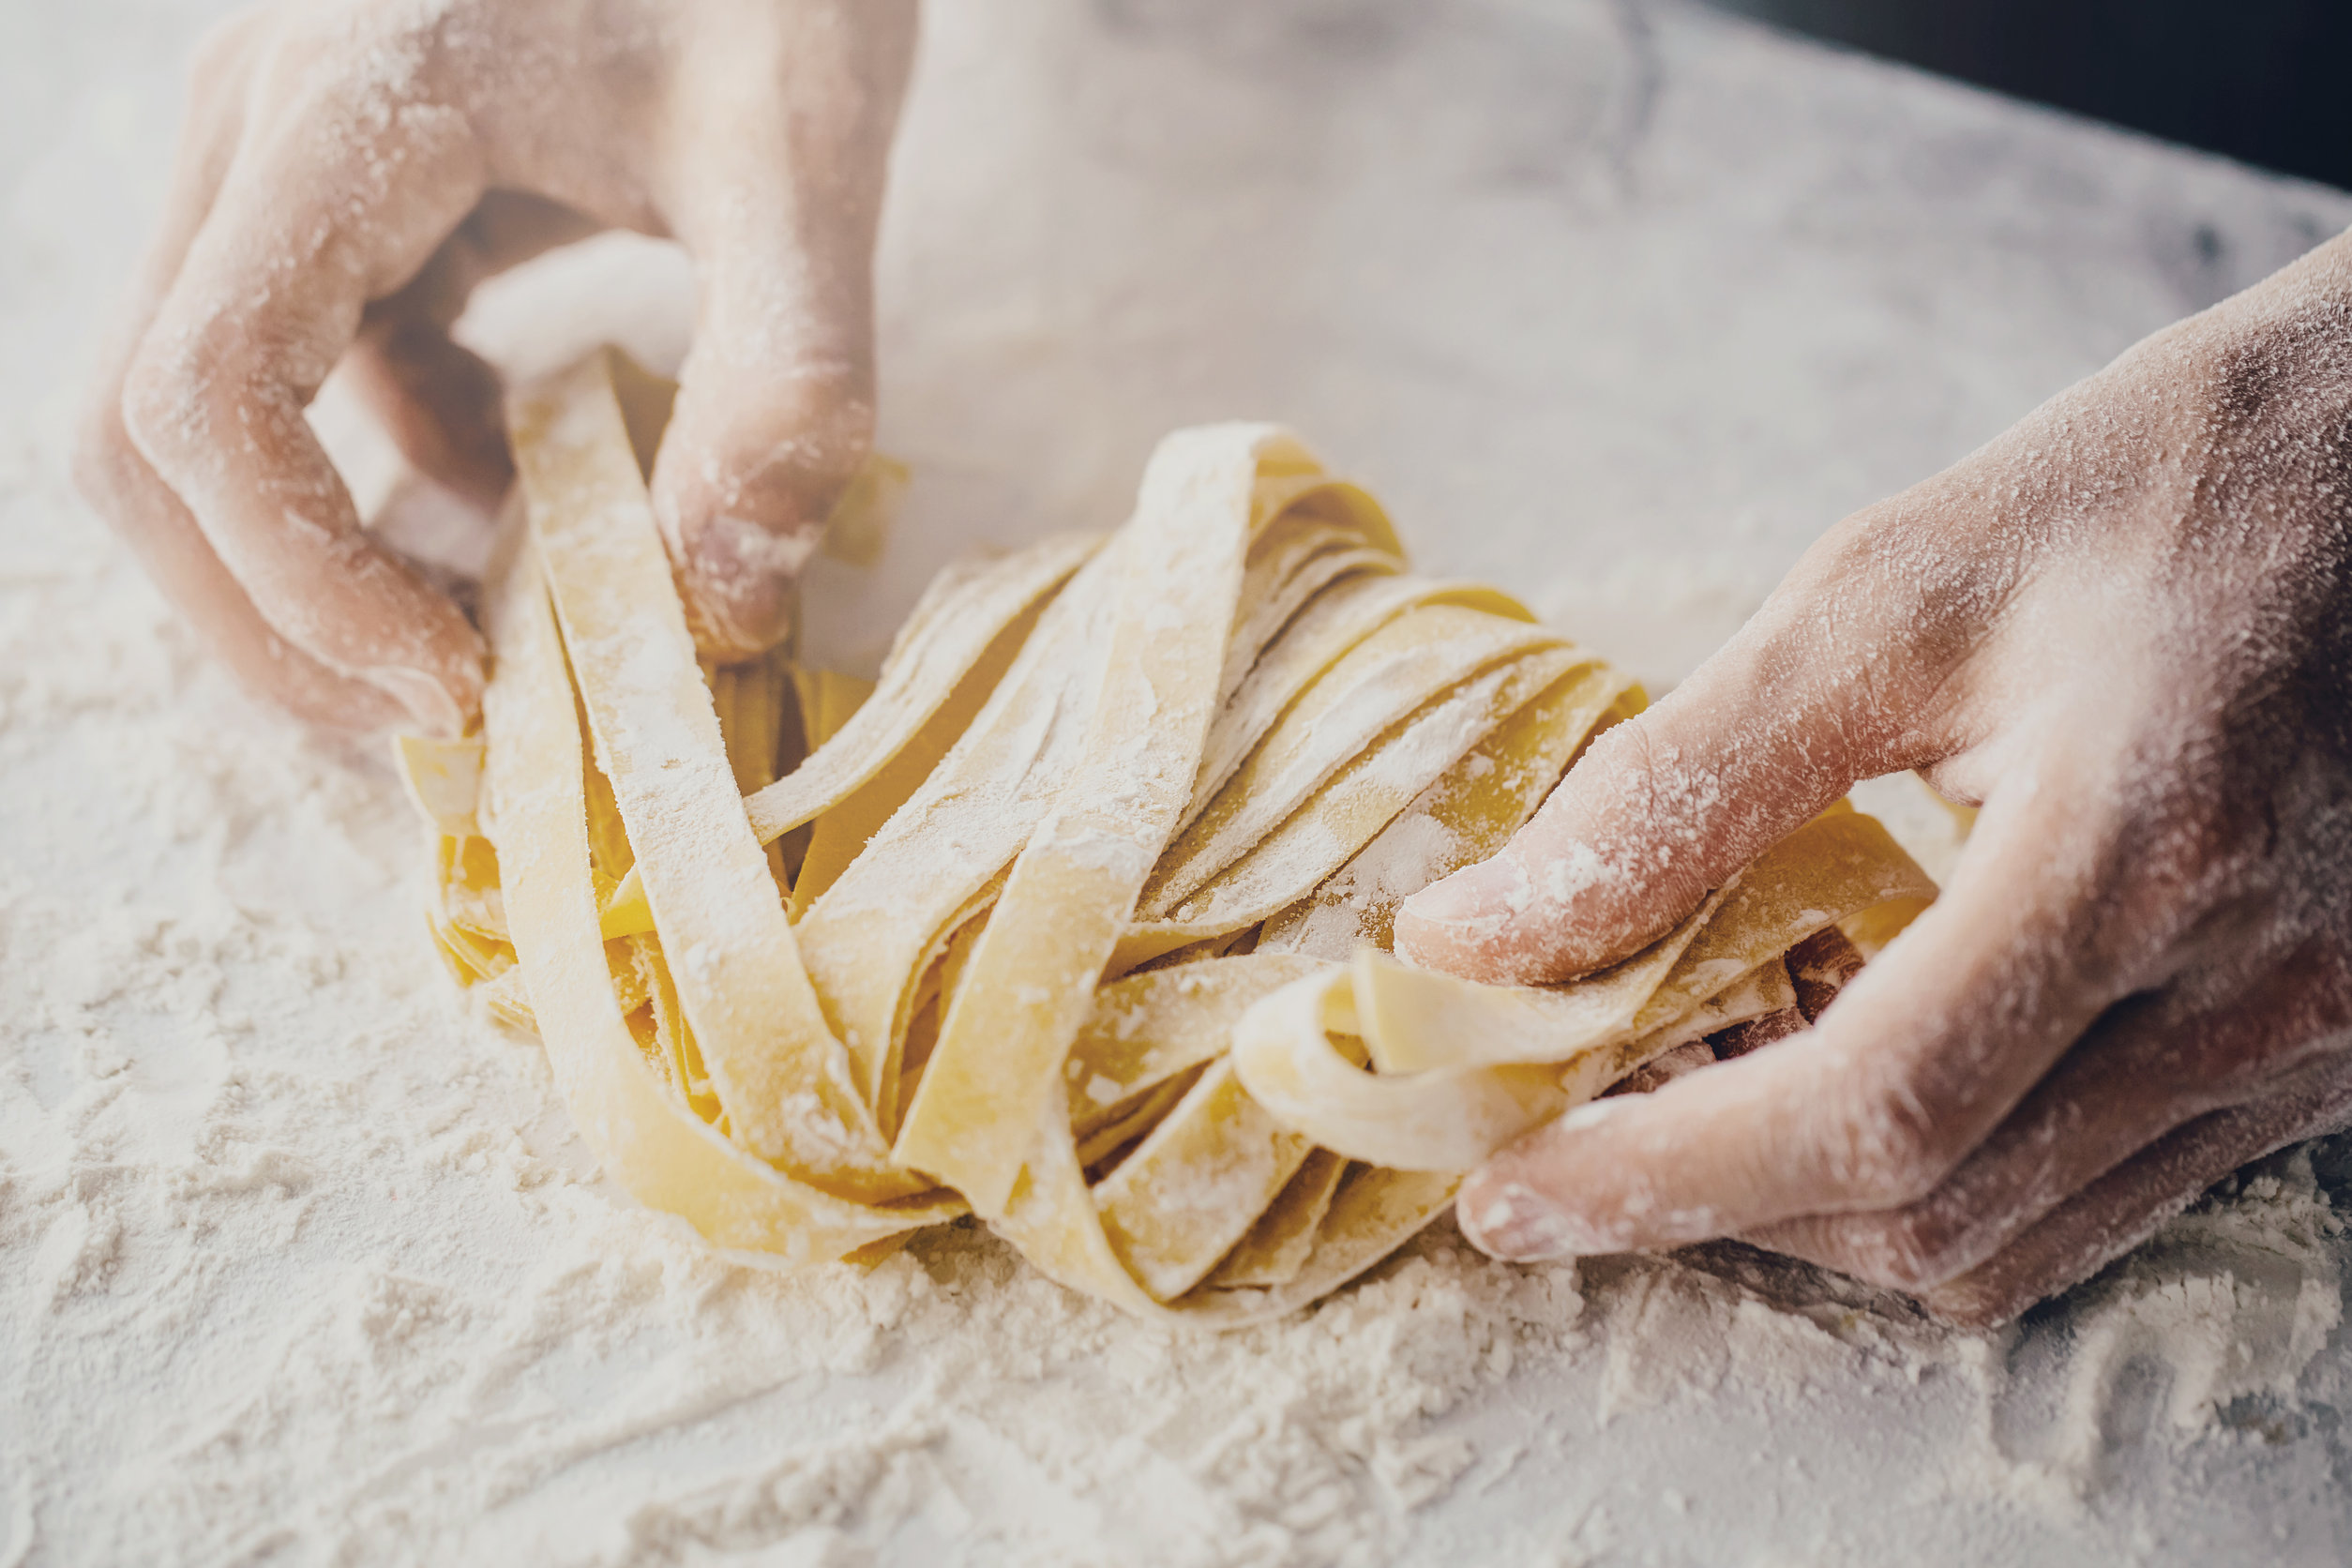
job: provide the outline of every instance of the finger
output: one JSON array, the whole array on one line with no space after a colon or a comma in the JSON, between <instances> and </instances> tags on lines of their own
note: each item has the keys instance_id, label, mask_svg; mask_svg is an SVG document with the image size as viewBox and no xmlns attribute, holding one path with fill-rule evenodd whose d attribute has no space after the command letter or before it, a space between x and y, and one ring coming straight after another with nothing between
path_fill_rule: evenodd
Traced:
<instances>
[{"instance_id":1,"label":"finger","mask_svg":"<svg viewBox=\"0 0 2352 1568\"><path fill-rule=\"evenodd\" d=\"M477 707L482 676L480 641L456 608L364 536L349 495L304 418L304 407L356 332L365 300L404 284L480 194L479 158L462 116L404 96L400 87L323 77L294 91L276 113L249 121L232 166L128 372L125 424L136 446L193 515L216 553L277 634L334 672L390 696L419 729L455 734Z\"/></svg>"},{"instance_id":2,"label":"finger","mask_svg":"<svg viewBox=\"0 0 2352 1568\"><path fill-rule=\"evenodd\" d=\"M2113 879L2115 832L2092 769L2070 778L2050 760L2035 791L1995 795L1951 889L1853 981L1810 1031L1644 1095L1587 1107L1511 1146L1466 1183L1460 1207L1466 1231L1482 1248L1509 1259L1681 1245L1799 1215L1892 1208L1924 1196L2005 1116L2107 1003L2143 983L2093 958L2103 893Z\"/></svg>"},{"instance_id":3,"label":"finger","mask_svg":"<svg viewBox=\"0 0 2352 1568\"><path fill-rule=\"evenodd\" d=\"M1937 700L1974 637L1965 607L1981 618L1984 593L1959 585L1961 550L1944 549L1940 567L1903 541L1956 532L1975 501L1923 488L1847 520L1811 550L1745 628L1658 705L1601 735L1532 820L1499 856L1441 880L1403 904L1395 926L1398 950L1413 961L1490 983L1545 983L1588 972L1639 950L1759 853L1843 794L1856 780L1916 765L1954 748L1939 728Z\"/></svg>"},{"instance_id":4,"label":"finger","mask_svg":"<svg viewBox=\"0 0 2352 1568\"><path fill-rule=\"evenodd\" d=\"M264 14L243 12L208 34L191 61L189 96L163 214L120 330L97 382L78 435L76 481L86 501L122 535L162 593L208 647L246 686L309 722L342 727L378 728L396 719L400 709L382 692L337 674L276 634L218 557L191 514L132 443L124 419L125 387L131 354L148 328L228 173L244 123L243 99L263 36Z\"/></svg>"},{"instance_id":5,"label":"finger","mask_svg":"<svg viewBox=\"0 0 2352 1568\"><path fill-rule=\"evenodd\" d=\"M2315 1065L2297 1086L2249 1105L2218 1111L2181 1126L2063 1203L1982 1264L1920 1294L1924 1304L1938 1318L1966 1325L1989 1326L2012 1319L2035 1303L2076 1284L2144 1242L2228 1172L2294 1143L2352 1125L2352 1063L2340 1056Z\"/></svg>"},{"instance_id":6,"label":"finger","mask_svg":"<svg viewBox=\"0 0 2352 1568\"><path fill-rule=\"evenodd\" d=\"M871 257L889 136L912 43L912 6L893 3L884 15L852 15L847 4L769 8L764 38L727 37L728 58L686 57L679 68L695 82L679 143L690 159L673 173L668 221L697 260L698 320L674 415L653 474L653 496L698 641L715 657L742 657L775 643L789 630L792 583L815 547L833 505L870 451L875 418Z\"/></svg>"},{"instance_id":7,"label":"finger","mask_svg":"<svg viewBox=\"0 0 2352 1568\"><path fill-rule=\"evenodd\" d=\"M2183 988L2128 1000L2109 1011L2013 1114L1925 1199L1892 1211L1798 1218L1748 1233L1743 1239L1882 1285L1917 1294L1984 1263L2080 1191L2187 1122L2265 1093L2264 1084L2299 1064L2303 1052L2352 1030L2352 978L2322 944L2315 943L2215 1007Z\"/></svg>"},{"instance_id":8,"label":"finger","mask_svg":"<svg viewBox=\"0 0 2352 1568\"><path fill-rule=\"evenodd\" d=\"M501 380L493 368L450 336L477 284L546 250L596 232L596 223L551 202L514 192L493 191L483 199L405 287L367 306L345 371L412 466L486 508L496 506L514 472L505 435Z\"/></svg>"},{"instance_id":9,"label":"finger","mask_svg":"<svg viewBox=\"0 0 2352 1568\"><path fill-rule=\"evenodd\" d=\"M369 307L345 367L352 384L412 467L481 506L493 507L514 476L501 410L503 388L495 369L449 337L448 323L413 303L406 291Z\"/></svg>"}]
</instances>

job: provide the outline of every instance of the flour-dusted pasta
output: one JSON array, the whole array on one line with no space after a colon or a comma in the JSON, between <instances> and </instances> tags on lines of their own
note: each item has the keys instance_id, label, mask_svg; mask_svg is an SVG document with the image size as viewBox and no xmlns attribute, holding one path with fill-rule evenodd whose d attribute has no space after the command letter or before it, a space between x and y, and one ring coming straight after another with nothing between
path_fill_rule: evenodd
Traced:
<instances>
[{"instance_id":1,"label":"flour-dusted pasta","mask_svg":"<svg viewBox=\"0 0 2352 1568\"><path fill-rule=\"evenodd\" d=\"M776 656L718 671L698 665L643 488L667 395L608 351L516 397L510 410L522 501L488 597L496 669L477 741L400 750L436 841L435 935L460 978L542 1038L580 1132L621 1184L718 1242L810 1261L860 1255L973 1212L1054 1278L1143 1314L1223 1326L1296 1308L1379 1261L1443 1209L1464 1168L1674 1048L1792 1005L1787 952L1833 923L1881 944L1935 890L1877 824L1842 806L1798 831L1653 946L1604 972L1555 988L1489 988L1410 970L1384 956L1396 904L1433 879L1501 848L1595 733L1641 708L1638 687L1492 589L1411 578L1380 505L1274 426L1231 424L1177 431L1152 459L1132 520L1107 537L1055 538L999 561L949 568L915 610L873 687Z\"/></svg>"}]
</instances>

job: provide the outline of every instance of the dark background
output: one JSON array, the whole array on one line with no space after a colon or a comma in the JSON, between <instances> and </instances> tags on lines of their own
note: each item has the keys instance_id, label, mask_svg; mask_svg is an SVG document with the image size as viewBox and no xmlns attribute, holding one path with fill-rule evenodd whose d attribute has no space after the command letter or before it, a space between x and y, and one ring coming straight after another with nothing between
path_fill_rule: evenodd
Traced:
<instances>
[{"instance_id":1,"label":"dark background","mask_svg":"<svg viewBox=\"0 0 2352 1568\"><path fill-rule=\"evenodd\" d=\"M1712 0L1720 8L2281 171L2352 188L2352 0Z\"/></svg>"}]
</instances>

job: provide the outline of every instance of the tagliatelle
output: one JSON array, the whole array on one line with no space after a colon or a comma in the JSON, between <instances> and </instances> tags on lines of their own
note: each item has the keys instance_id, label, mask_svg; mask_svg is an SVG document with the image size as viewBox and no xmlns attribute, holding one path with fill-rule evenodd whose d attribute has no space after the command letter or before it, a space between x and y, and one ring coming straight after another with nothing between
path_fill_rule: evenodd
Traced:
<instances>
[{"instance_id":1,"label":"tagliatelle","mask_svg":"<svg viewBox=\"0 0 2352 1568\"><path fill-rule=\"evenodd\" d=\"M907 624L874 686L774 656L716 671L697 665L643 488L670 396L608 351L516 397L509 409L523 505L488 596L495 668L481 736L465 743L401 742L399 758L434 837L436 944L502 1018L537 1029L582 1137L624 1186L714 1240L806 1260L855 1257L973 1211L1052 1277L1140 1313L1223 1326L1296 1308L1374 1265L1441 1211L1465 1168L1663 1053L1792 1005L1786 953L1832 922L1875 951L1935 890L1876 822L1840 807L1791 836L1653 946L1602 973L1557 988L1487 988L1408 969L1384 956L1396 904L1429 881L1500 849L1598 731L1641 709L1639 688L1491 589L1410 578L1380 507L1275 427L1229 424L1180 431L1160 446L1125 527L943 572Z\"/></svg>"}]
</instances>

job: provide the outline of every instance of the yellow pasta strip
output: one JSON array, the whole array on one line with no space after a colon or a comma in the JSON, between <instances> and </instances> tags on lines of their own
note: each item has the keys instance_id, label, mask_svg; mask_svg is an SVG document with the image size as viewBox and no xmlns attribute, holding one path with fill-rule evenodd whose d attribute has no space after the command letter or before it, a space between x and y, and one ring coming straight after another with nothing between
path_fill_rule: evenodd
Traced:
<instances>
[{"instance_id":1,"label":"yellow pasta strip","mask_svg":"<svg viewBox=\"0 0 2352 1568\"><path fill-rule=\"evenodd\" d=\"M1209 733L1184 824L1188 831L1197 818L1223 796L1227 785L1282 716L1308 691L1322 686L1324 674L1400 617L1424 610L1462 609L1502 622L1530 620L1525 611L1496 591L1478 586L1377 577L1343 579L1318 594L1254 663L1236 689L1225 700ZM1407 651L1426 645L1426 638L1409 641ZM1537 640L1557 642L1558 638L1536 631ZM1342 680L1329 689L1337 691L1354 684ZM1394 711L1410 710L1410 701Z\"/></svg>"},{"instance_id":2,"label":"yellow pasta strip","mask_svg":"<svg viewBox=\"0 0 2352 1568\"><path fill-rule=\"evenodd\" d=\"M508 414L534 540L547 574L570 664L593 729L600 768L610 780L685 1012L736 1138L755 1153L843 1195L888 1199L920 1187L886 1164L880 1135L802 968L776 884L745 814L654 521L641 474L630 456L608 354L514 398Z\"/></svg>"},{"instance_id":3,"label":"yellow pasta strip","mask_svg":"<svg viewBox=\"0 0 2352 1568\"><path fill-rule=\"evenodd\" d=\"M473 836L480 831L475 816L484 747L478 735L454 741L404 735L395 737L395 761L414 805L440 833L452 837Z\"/></svg>"},{"instance_id":4,"label":"yellow pasta strip","mask_svg":"<svg viewBox=\"0 0 2352 1568\"><path fill-rule=\"evenodd\" d=\"M1192 896L1172 919L1133 923L1116 948L1111 967L1115 972L1182 945L1256 924L1279 912L1343 866L1460 756L1477 736L1519 708L1587 656L1554 646L1478 673L1395 727L1380 742L1352 758L1312 799Z\"/></svg>"},{"instance_id":5,"label":"yellow pasta strip","mask_svg":"<svg viewBox=\"0 0 2352 1568\"><path fill-rule=\"evenodd\" d=\"M916 737L960 691L1009 629L1023 623L1101 547L1098 536L1058 535L999 562L953 575L918 610L910 633L901 633L871 698L843 722L800 769L746 801L759 840L764 843L812 819L863 784ZM985 699L986 689L965 697ZM1018 637L1005 654L1018 651Z\"/></svg>"},{"instance_id":6,"label":"yellow pasta strip","mask_svg":"<svg viewBox=\"0 0 2352 1568\"><path fill-rule=\"evenodd\" d=\"M499 805L493 830L506 874L506 899L538 1031L572 1120L607 1171L642 1203L684 1216L716 1245L757 1249L796 1261L824 1261L887 1236L955 1217L961 1206L951 1199L888 1209L850 1202L792 1180L730 1143L694 1115L653 1072L627 1029L611 988L589 867L581 741L563 647L533 559L527 552L492 591L491 636L498 665L485 701L490 786Z\"/></svg>"},{"instance_id":7,"label":"yellow pasta strip","mask_svg":"<svg viewBox=\"0 0 2352 1568\"><path fill-rule=\"evenodd\" d=\"M1021 852L942 1031L895 1150L896 1158L954 1184L984 1217L1003 1214L1040 1117L1066 1135L1061 1115L1048 1115L1046 1091L1059 1091L1061 1066L1140 890L1187 801L1216 697L1251 529L1247 495L1262 472L1313 472L1316 463L1300 445L1271 427L1212 427L1169 438L1154 455L1121 547L1121 607L1079 761L1067 791Z\"/></svg>"},{"instance_id":8,"label":"yellow pasta strip","mask_svg":"<svg viewBox=\"0 0 2352 1568\"><path fill-rule=\"evenodd\" d=\"M1278 1121L1349 1156L1396 1168L1464 1171L1520 1134L1584 1100L1689 1036L1671 1028L1770 959L1845 915L1933 888L1876 822L1848 809L1826 814L1791 836L1653 947L1589 980L1555 988L1491 988L1404 967L1366 950L1345 979L1328 973L1296 983L1254 1006L1236 1029L1234 1059L1243 1082ZM1360 1072L1329 1038L1334 1033L1362 1034L1379 1073Z\"/></svg>"},{"instance_id":9,"label":"yellow pasta strip","mask_svg":"<svg viewBox=\"0 0 2352 1568\"><path fill-rule=\"evenodd\" d=\"M927 689L917 700L877 694L877 701L901 701L908 712L928 709L912 729L895 719L889 728L890 740L867 743L877 753L892 743L886 759L816 818L816 833L792 897L792 912L796 920L842 875L889 819L916 792L968 729L1026 642L1047 603L1047 590L1037 592L980 650L959 676L935 702ZM1057 583L1080 564L1080 557L1063 546L1044 558ZM1018 588L1033 589L1044 574L1032 572L1014 580Z\"/></svg>"},{"instance_id":10,"label":"yellow pasta strip","mask_svg":"<svg viewBox=\"0 0 2352 1568\"><path fill-rule=\"evenodd\" d=\"M1212 1064L1183 1100L1112 1174L1093 1190L1112 1250L1148 1293L1163 1303L1181 1295L1199 1282L1247 1231L1315 1148L1307 1138L1288 1131L1256 1105L1236 1079L1229 1056Z\"/></svg>"},{"instance_id":11,"label":"yellow pasta strip","mask_svg":"<svg viewBox=\"0 0 2352 1568\"><path fill-rule=\"evenodd\" d=\"M832 669L796 667L793 674L799 689L807 746L813 751L821 748L846 727L872 694L875 683Z\"/></svg>"},{"instance_id":12,"label":"yellow pasta strip","mask_svg":"<svg viewBox=\"0 0 2352 1568\"><path fill-rule=\"evenodd\" d=\"M1330 1036L1361 1033L1355 982L1386 967L1367 952L1355 972L1338 971L1296 983L1252 1007L1235 1030L1233 1060L1242 1083L1274 1120L1349 1157L1391 1168L1439 1172L1469 1170L1507 1142L1561 1111L1571 1103L1555 1068L1543 1064L1436 1067L1399 1078L1364 1072L1336 1048Z\"/></svg>"},{"instance_id":13,"label":"yellow pasta strip","mask_svg":"<svg viewBox=\"0 0 2352 1568\"><path fill-rule=\"evenodd\" d=\"M1935 892L1877 824L1841 807L1798 831L1645 952L1569 986L1494 988L1408 969L1383 957L1397 902L1433 878L1500 849L1596 732L1641 709L1640 688L1492 589L1410 578L1380 508L1273 426L1213 426L1172 435L1151 461L1133 520L1108 543L1072 537L941 576L902 628L875 687L772 656L718 670L698 667L643 490L674 389L605 354L518 396L509 414L530 526L506 540L490 599L496 668L479 742L402 742L399 757L433 843L435 943L498 1017L538 1031L581 1134L627 1189L714 1239L801 1260L881 1258L913 1229L974 1209L1046 1274L1149 1318L1220 1328L1297 1309L1376 1264L1446 1206L1463 1172L1500 1144L1679 1045L1787 1003L1787 950L1832 921L1872 952ZM813 753L784 728L791 683ZM789 917L776 867L797 867Z\"/></svg>"},{"instance_id":14,"label":"yellow pasta strip","mask_svg":"<svg viewBox=\"0 0 2352 1568\"><path fill-rule=\"evenodd\" d=\"M1334 581L1362 573L1387 575L1401 570L1402 560L1388 551L1364 545L1360 529L1329 523L1301 513L1260 529L1245 559L1244 582L1238 598L1243 613L1229 640L1218 690L1220 703L1229 699L1274 638L1306 604ZM1258 507L1265 505L1265 487L1260 485Z\"/></svg>"},{"instance_id":15,"label":"yellow pasta strip","mask_svg":"<svg viewBox=\"0 0 2352 1568\"><path fill-rule=\"evenodd\" d=\"M1361 945L1390 948L1395 911L1405 898L1448 873L1496 854L1532 815L1581 748L1605 727L1641 709L1641 689L1621 672L1600 666L1576 671L1496 728L1308 897L1267 922L1258 950L1299 952L1344 961Z\"/></svg>"},{"instance_id":16,"label":"yellow pasta strip","mask_svg":"<svg viewBox=\"0 0 2352 1568\"><path fill-rule=\"evenodd\" d=\"M837 502L828 519L822 548L827 556L852 565L869 568L879 561L886 547L903 495L911 481L911 472L903 462L877 454L870 457Z\"/></svg>"},{"instance_id":17,"label":"yellow pasta strip","mask_svg":"<svg viewBox=\"0 0 2352 1568\"><path fill-rule=\"evenodd\" d=\"M813 981L866 1082L880 1092L904 1037L914 989L939 942L992 902L1001 882L1069 776L1085 732L1081 710L1090 706L1110 628L1111 596L1095 590L1115 573L1116 560L1101 555L1087 564L1068 592L1048 606L1005 679L921 789L870 838L866 850L811 908L797 929Z\"/></svg>"},{"instance_id":18,"label":"yellow pasta strip","mask_svg":"<svg viewBox=\"0 0 2352 1568\"><path fill-rule=\"evenodd\" d=\"M1562 646L1556 634L1453 606L1426 606L1401 616L1361 642L1328 669L1289 709L1211 803L1178 837L1142 892L1141 906L1148 918L1166 918L1286 819L1335 773L1359 758L1395 725L1470 676L1534 652ZM1475 740L1472 735L1453 750L1456 757Z\"/></svg>"},{"instance_id":19,"label":"yellow pasta strip","mask_svg":"<svg viewBox=\"0 0 2352 1568\"><path fill-rule=\"evenodd\" d=\"M1320 972L1329 966L1311 958L1285 954L1203 960L1129 976L1101 988L1069 1053L1064 1075L1077 1108L1073 1125L1088 1127L1090 1108L1108 1110L1182 1073L1225 1054L1232 1028L1248 1006L1285 985Z\"/></svg>"},{"instance_id":20,"label":"yellow pasta strip","mask_svg":"<svg viewBox=\"0 0 2352 1568\"><path fill-rule=\"evenodd\" d=\"M1632 1048L1631 1053L1648 1063L1674 1048L1755 1018L1796 1005L1796 991L1785 964L1773 957L1747 972L1681 1018L1663 1025Z\"/></svg>"},{"instance_id":21,"label":"yellow pasta strip","mask_svg":"<svg viewBox=\"0 0 2352 1568\"><path fill-rule=\"evenodd\" d=\"M1101 545L1095 535L1057 535L1002 560L942 573L902 629L871 697L831 731L799 768L746 797L746 807L756 836L764 846L844 803L860 820L887 821L879 805L897 794L896 777L861 804L855 798L898 758L913 753L928 759L926 770L961 735L1026 638L1043 606ZM604 930L611 937L652 927L638 881L626 879L605 911ZM818 879L826 887L839 875L828 851ZM792 916L804 914L820 887L800 897L797 889ZM821 692L804 705L824 707ZM820 712L814 725L824 731L827 716Z\"/></svg>"},{"instance_id":22,"label":"yellow pasta strip","mask_svg":"<svg viewBox=\"0 0 2352 1568\"><path fill-rule=\"evenodd\" d=\"M1344 1157L1320 1148L1312 1148L1291 1179L1212 1273L1206 1283L1218 1289L1283 1286L1295 1279L1306 1264L1349 1163Z\"/></svg>"}]
</instances>

